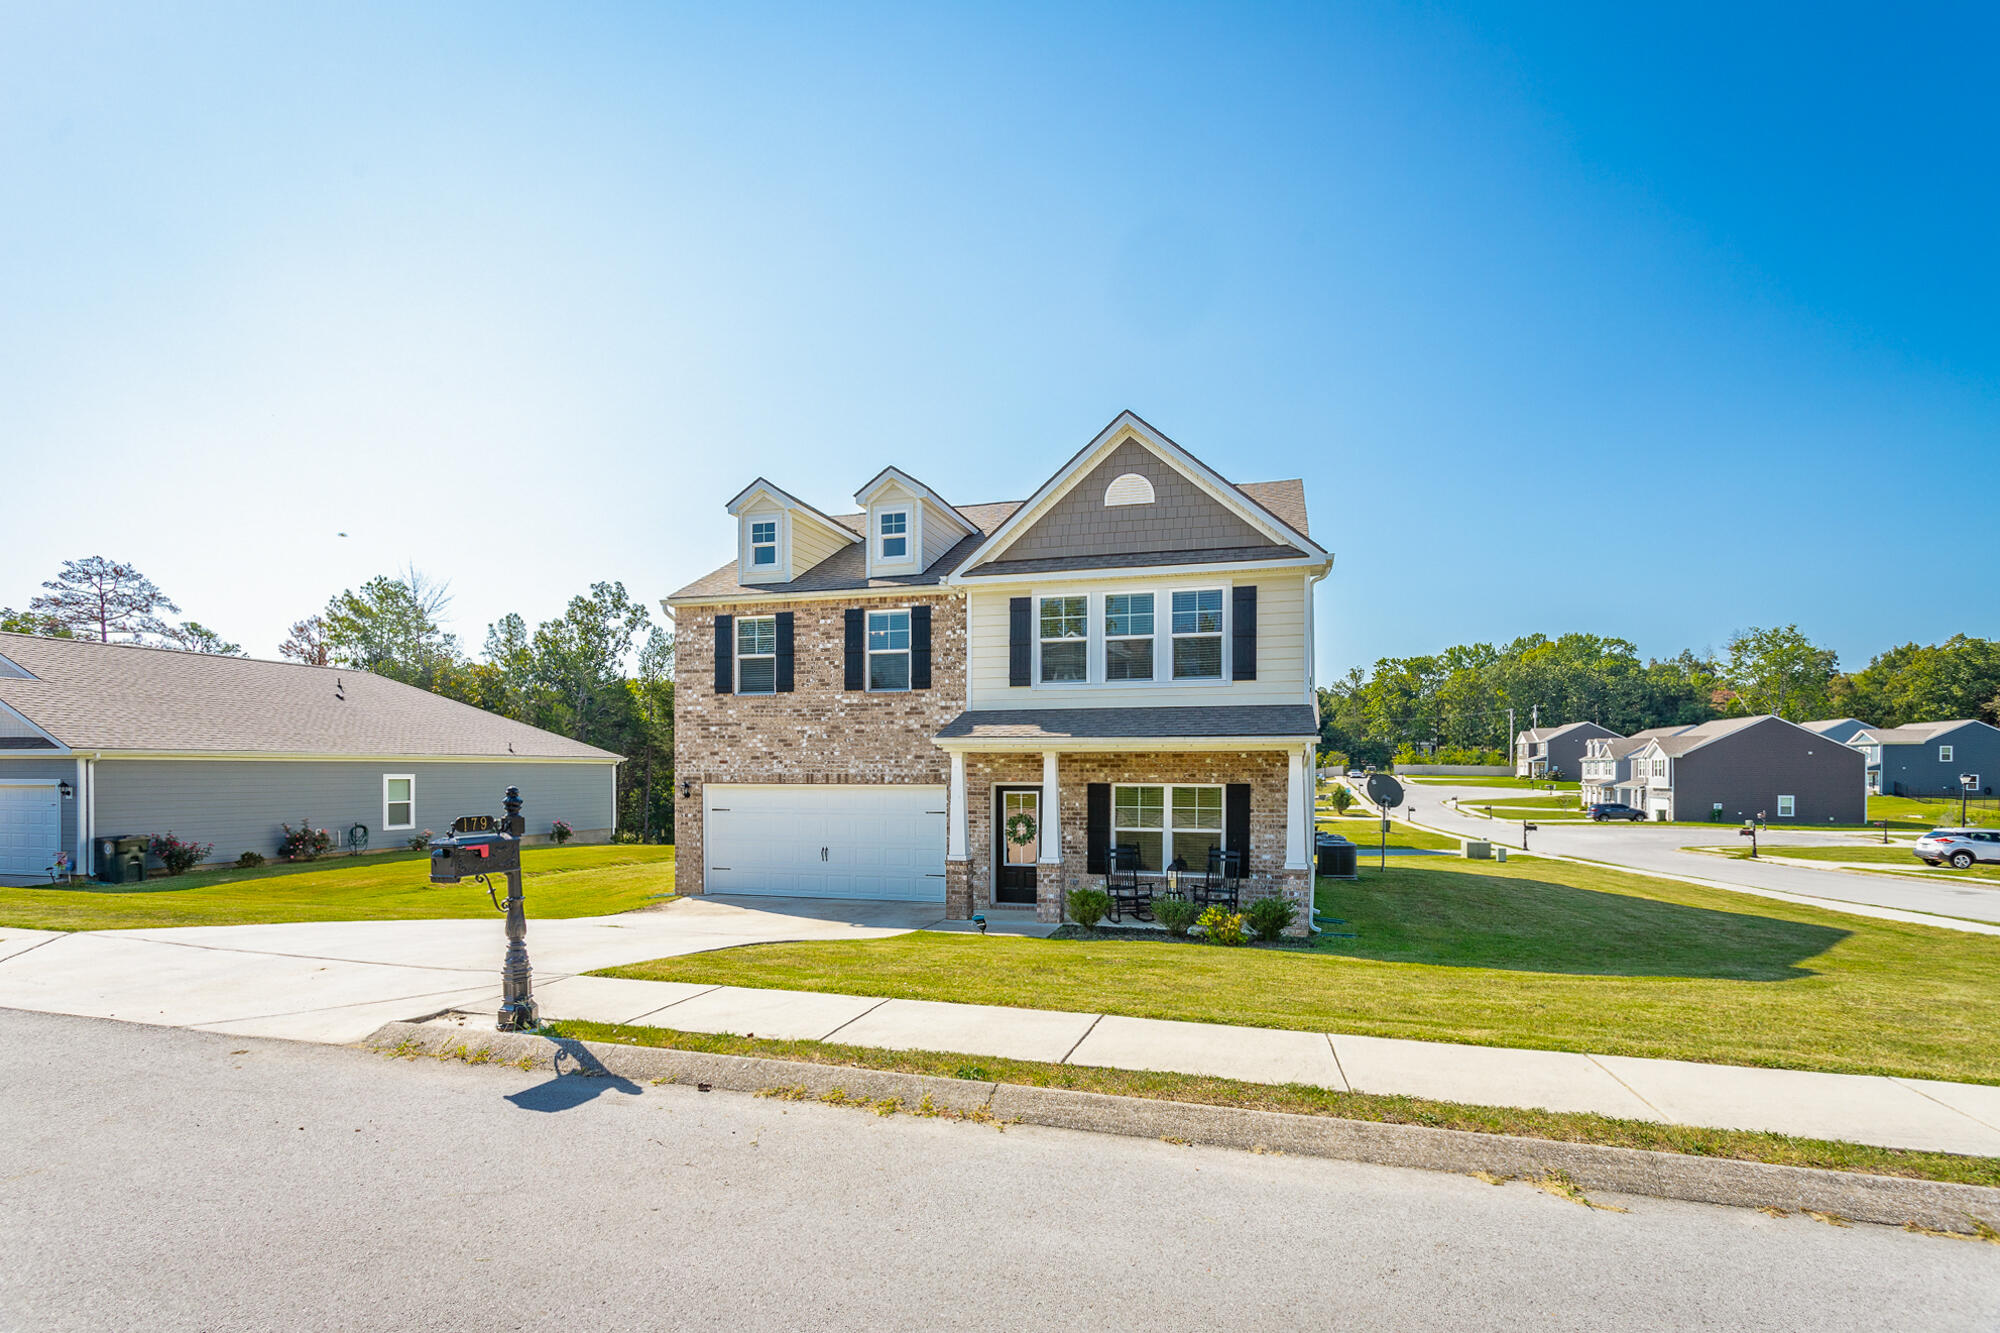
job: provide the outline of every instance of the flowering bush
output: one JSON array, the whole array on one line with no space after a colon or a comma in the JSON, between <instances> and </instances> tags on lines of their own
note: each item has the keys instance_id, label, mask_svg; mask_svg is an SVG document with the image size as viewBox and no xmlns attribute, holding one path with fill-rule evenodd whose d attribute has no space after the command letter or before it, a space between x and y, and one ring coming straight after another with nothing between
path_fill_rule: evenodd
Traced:
<instances>
[{"instance_id":1,"label":"flowering bush","mask_svg":"<svg viewBox=\"0 0 2000 1333\"><path fill-rule=\"evenodd\" d=\"M408 839L408 848L413 851L427 851L434 835L432 830L425 829L420 836L413 836Z\"/></svg>"},{"instance_id":2,"label":"flowering bush","mask_svg":"<svg viewBox=\"0 0 2000 1333\"><path fill-rule=\"evenodd\" d=\"M299 826L295 828L289 824L280 824L283 831L279 852L281 859L296 861L312 861L334 850L334 839L327 829L313 827L309 821L302 819Z\"/></svg>"},{"instance_id":3,"label":"flowering bush","mask_svg":"<svg viewBox=\"0 0 2000 1333\"><path fill-rule=\"evenodd\" d=\"M568 821L559 819L554 821L551 827L551 836L554 842L559 845L567 843L573 836L573 829Z\"/></svg>"},{"instance_id":4,"label":"flowering bush","mask_svg":"<svg viewBox=\"0 0 2000 1333\"><path fill-rule=\"evenodd\" d=\"M178 875L203 861L213 849L213 845L180 840L170 832L164 835L152 835L149 840L148 853L161 862L169 875Z\"/></svg>"},{"instance_id":5,"label":"flowering bush","mask_svg":"<svg viewBox=\"0 0 2000 1333\"><path fill-rule=\"evenodd\" d=\"M1218 905L1207 908L1196 923L1210 943L1238 947L1246 942L1245 920L1242 914L1230 912Z\"/></svg>"}]
</instances>

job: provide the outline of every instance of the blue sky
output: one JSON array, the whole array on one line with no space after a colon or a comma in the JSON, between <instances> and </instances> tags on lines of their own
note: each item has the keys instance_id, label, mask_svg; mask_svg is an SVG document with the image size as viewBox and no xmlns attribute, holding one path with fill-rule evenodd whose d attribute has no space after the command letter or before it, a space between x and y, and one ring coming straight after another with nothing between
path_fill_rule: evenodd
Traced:
<instances>
[{"instance_id":1,"label":"blue sky","mask_svg":"<svg viewBox=\"0 0 2000 1333\"><path fill-rule=\"evenodd\" d=\"M1739 626L1796 621L1855 666L1894 642L1996 632L1993 482L2000 459L2000 278L1993 9L1703 6L1001 7L60 6L0 4L0 491L0 603L21 606L66 555L133 560L196 617L260 655L333 592L410 562L453 583L455 627L472 646L505 610L542 619L594 579L619 579L649 602L729 557L725 500L758 472L830 510L889 462L963 502L1021 497L1127 406L1235 479L1305 478L1316 535L1338 558L1321 598L1321 672L1460 642L1580 629L1629 637L1648 655L1719 645Z\"/></svg>"}]
</instances>

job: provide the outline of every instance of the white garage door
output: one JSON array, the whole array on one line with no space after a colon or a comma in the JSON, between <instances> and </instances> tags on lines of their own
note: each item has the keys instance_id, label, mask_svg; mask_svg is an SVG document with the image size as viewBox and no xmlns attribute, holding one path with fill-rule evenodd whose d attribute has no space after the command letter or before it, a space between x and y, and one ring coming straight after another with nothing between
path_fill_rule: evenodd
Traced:
<instances>
[{"instance_id":1,"label":"white garage door","mask_svg":"<svg viewBox=\"0 0 2000 1333\"><path fill-rule=\"evenodd\" d=\"M0 784L0 874L15 876L43 876L61 847L61 821L59 792L55 783L26 785Z\"/></svg>"},{"instance_id":2,"label":"white garage door","mask_svg":"<svg viewBox=\"0 0 2000 1333\"><path fill-rule=\"evenodd\" d=\"M705 788L706 890L713 893L943 902L946 846L945 787L937 786L710 785Z\"/></svg>"}]
</instances>

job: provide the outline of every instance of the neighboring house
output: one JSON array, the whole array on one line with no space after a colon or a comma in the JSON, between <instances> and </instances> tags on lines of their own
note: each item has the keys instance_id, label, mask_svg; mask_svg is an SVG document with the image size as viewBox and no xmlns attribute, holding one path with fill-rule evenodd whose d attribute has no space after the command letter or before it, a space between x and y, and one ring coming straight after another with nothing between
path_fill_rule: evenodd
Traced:
<instances>
[{"instance_id":1,"label":"neighboring house","mask_svg":"<svg viewBox=\"0 0 2000 1333\"><path fill-rule=\"evenodd\" d=\"M1650 729L1629 738L1641 744L1628 755L1629 773L1612 798L1645 810L1656 820L1739 822L1762 814L1771 822L1860 824L1866 820L1866 791L1859 753L1799 725L1771 715L1716 720L1691 726Z\"/></svg>"},{"instance_id":2,"label":"neighboring house","mask_svg":"<svg viewBox=\"0 0 2000 1333\"><path fill-rule=\"evenodd\" d=\"M213 844L212 860L234 860L244 851L275 854L284 822L326 828L344 846L350 827L362 825L372 850L397 847L427 828L443 832L460 813L497 813L506 786L521 788L531 835L545 835L555 819L568 820L580 840L607 840L614 827L616 755L370 673L126 645L0 633L0 876L42 878L59 850L89 874L97 837L174 833L183 839Z\"/></svg>"},{"instance_id":3,"label":"neighboring house","mask_svg":"<svg viewBox=\"0 0 2000 1333\"><path fill-rule=\"evenodd\" d=\"M1120 416L1025 500L958 506L899 469L885 468L855 494L856 512L832 517L761 478L728 504L738 524L737 559L664 599L676 621L677 890L938 901L952 918L1011 905L1056 921L1068 890L1101 884L1111 846L1137 845L1145 872L1161 875L1176 859L1199 871L1218 845L1243 855L1246 899L1282 893L1309 915L1313 756L1319 729L1312 688L1313 592L1332 560L1309 536L1301 482L1233 484L1128 411Z\"/></svg>"},{"instance_id":4,"label":"neighboring house","mask_svg":"<svg viewBox=\"0 0 2000 1333\"><path fill-rule=\"evenodd\" d=\"M1520 732L1515 740L1515 771L1517 776L1574 779L1579 775L1588 742L1593 739L1616 739L1620 734L1593 722L1579 722L1558 726L1533 728Z\"/></svg>"},{"instance_id":5,"label":"neighboring house","mask_svg":"<svg viewBox=\"0 0 2000 1333\"><path fill-rule=\"evenodd\" d=\"M1958 796L1962 792L1961 776L1974 777L1973 795L1991 795L2000 780L2000 730L1980 720L1956 720L1910 724L1895 728L1864 728L1846 742L1866 756L1868 791L1899 796Z\"/></svg>"},{"instance_id":6,"label":"neighboring house","mask_svg":"<svg viewBox=\"0 0 2000 1333\"><path fill-rule=\"evenodd\" d=\"M1646 743L1642 738L1613 737L1591 737L1587 742L1579 770L1581 788L1580 803L1583 807L1599 803L1621 802L1643 808L1641 802L1627 801L1620 789L1631 790L1632 755Z\"/></svg>"},{"instance_id":7,"label":"neighboring house","mask_svg":"<svg viewBox=\"0 0 2000 1333\"><path fill-rule=\"evenodd\" d=\"M1808 730L1844 744L1849 743L1855 734L1867 728L1868 724L1851 717L1844 718L1803 722L1799 724Z\"/></svg>"}]
</instances>

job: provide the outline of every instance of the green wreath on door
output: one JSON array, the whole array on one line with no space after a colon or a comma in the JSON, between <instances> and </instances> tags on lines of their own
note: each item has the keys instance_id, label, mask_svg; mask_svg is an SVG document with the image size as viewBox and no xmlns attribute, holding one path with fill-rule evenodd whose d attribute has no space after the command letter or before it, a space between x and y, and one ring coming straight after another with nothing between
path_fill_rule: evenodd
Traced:
<instances>
[{"instance_id":1,"label":"green wreath on door","mask_svg":"<svg viewBox=\"0 0 2000 1333\"><path fill-rule=\"evenodd\" d=\"M1038 826L1034 817L1026 812L1017 812L1007 817L1005 824L1005 835L1010 844L1017 846L1026 846L1034 841L1038 832Z\"/></svg>"}]
</instances>

